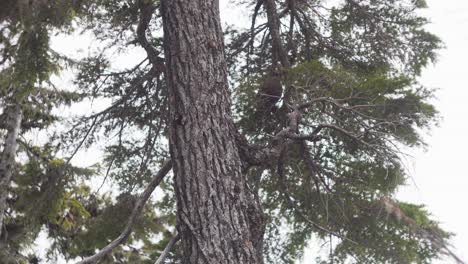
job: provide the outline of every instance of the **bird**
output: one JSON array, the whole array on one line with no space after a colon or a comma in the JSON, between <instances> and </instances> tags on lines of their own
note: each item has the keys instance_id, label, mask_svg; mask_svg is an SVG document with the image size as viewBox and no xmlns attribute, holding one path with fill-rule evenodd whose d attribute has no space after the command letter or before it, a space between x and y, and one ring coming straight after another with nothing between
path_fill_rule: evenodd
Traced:
<instances>
[{"instance_id":1,"label":"bird","mask_svg":"<svg viewBox=\"0 0 468 264\"><path fill-rule=\"evenodd\" d=\"M266 116L274 112L277 108L276 104L280 99L283 92L283 88L281 82L281 76L278 70L275 69L270 71L265 78L260 86L257 94L257 98L256 102L257 106L256 108L258 112Z\"/></svg>"},{"instance_id":2,"label":"bird","mask_svg":"<svg viewBox=\"0 0 468 264\"><path fill-rule=\"evenodd\" d=\"M278 108L277 104L281 98L283 93L283 87L281 81L281 76L280 72L277 68L271 67L266 74L266 75L260 84L256 96L254 104L255 109L253 117L254 125L253 129L258 131L259 130L268 133L274 132L276 122L271 122L272 120L276 120L275 114L277 113Z\"/></svg>"}]
</instances>

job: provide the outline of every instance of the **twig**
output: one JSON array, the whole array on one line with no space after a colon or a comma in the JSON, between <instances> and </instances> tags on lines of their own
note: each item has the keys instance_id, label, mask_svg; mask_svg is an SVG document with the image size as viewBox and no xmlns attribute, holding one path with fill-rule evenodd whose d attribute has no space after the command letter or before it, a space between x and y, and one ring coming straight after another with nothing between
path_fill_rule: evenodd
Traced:
<instances>
[{"instance_id":1,"label":"twig","mask_svg":"<svg viewBox=\"0 0 468 264\"><path fill-rule=\"evenodd\" d=\"M93 121L83 138L73 152L67 159L65 163L67 165L68 165L72 162L71 161L80 149L87 139L88 137L95 128L95 126L97 122L98 116L95 116Z\"/></svg>"},{"instance_id":2,"label":"twig","mask_svg":"<svg viewBox=\"0 0 468 264\"><path fill-rule=\"evenodd\" d=\"M111 162L110 162L106 171L105 177L104 178L101 184L98 189L97 189L95 193L97 194L99 193L101 189L104 185L110 173L110 171L112 167L115 160L115 154L112 158Z\"/></svg>"}]
</instances>

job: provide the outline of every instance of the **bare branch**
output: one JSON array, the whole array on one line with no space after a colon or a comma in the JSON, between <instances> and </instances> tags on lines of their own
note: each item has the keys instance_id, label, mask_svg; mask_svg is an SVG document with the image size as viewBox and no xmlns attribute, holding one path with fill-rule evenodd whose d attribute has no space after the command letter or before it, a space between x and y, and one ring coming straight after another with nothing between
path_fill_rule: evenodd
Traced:
<instances>
[{"instance_id":1,"label":"bare branch","mask_svg":"<svg viewBox=\"0 0 468 264\"><path fill-rule=\"evenodd\" d=\"M164 68L164 59L159 56L160 52L155 49L147 39L146 35L146 31L148 28L149 23L152 19L152 15L157 8L150 1L146 1L140 0L138 2L140 10L139 23L137 29L137 37L140 44L145 50L151 63L155 69L159 72L163 72Z\"/></svg>"},{"instance_id":2,"label":"bare branch","mask_svg":"<svg viewBox=\"0 0 468 264\"><path fill-rule=\"evenodd\" d=\"M280 30L280 22L279 17L277 11L275 0L264 0L264 4L266 9L267 15L268 25L270 30L272 41L272 48L273 52L274 64L279 60L284 68L290 68L290 63L286 52L281 39Z\"/></svg>"},{"instance_id":3,"label":"bare branch","mask_svg":"<svg viewBox=\"0 0 468 264\"><path fill-rule=\"evenodd\" d=\"M93 119L92 123L89 128L86 132L84 136L72 153L67 159L66 162L66 164L70 164L71 162L71 161L78 152L85 142L90 134L92 134L92 132L95 128L98 118L98 116L94 116Z\"/></svg>"},{"instance_id":4,"label":"bare branch","mask_svg":"<svg viewBox=\"0 0 468 264\"><path fill-rule=\"evenodd\" d=\"M368 145L368 143L367 142L363 142L359 135L357 135L343 128L336 125L330 124L319 124L316 130L320 130L324 128L327 128L338 131L355 140L365 144Z\"/></svg>"},{"instance_id":5,"label":"bare branch","mask_svg":"<svg viewBox=\"0 0 468 264\"><path fill-rule=\"evenodd\" d=\"M126 241L132 230L134 224L137 218L140 214L145 204L149 198L152 193L159 184L171 169L172 165L171 161L166 161L165 163L159 171L154 177L137 201L124 229L119 236L106 246L94 255L86 258L75 264L89 264L96 263L100 259L111 252L116 247Z\"/></svg>"},{"instance_id":6,"label":"bare branch","mask_svg":"<svg viewBox=\"0 0 468 264\"><path fill-rule=\"evenodd\" d=\"M180 238L180 234L178 233L176 233L171 239L167 245L166 246L164 250L159 257L155 263L156 264L162 264L167 257L170 252L171 251L173 247Z\"/></svg>"},{"instance_id":7,"label":"bare branch","mask_svg":"<svg viewBox=\"0 0 468 264\"><path fill-rule=\"evenodd\" d=\"M286 132L285 137L286 137L290 139L299 140L315 141L320 140L321 137L316 134L317 133L305 134L287 133Z\"/></svg>"}]
</instances>

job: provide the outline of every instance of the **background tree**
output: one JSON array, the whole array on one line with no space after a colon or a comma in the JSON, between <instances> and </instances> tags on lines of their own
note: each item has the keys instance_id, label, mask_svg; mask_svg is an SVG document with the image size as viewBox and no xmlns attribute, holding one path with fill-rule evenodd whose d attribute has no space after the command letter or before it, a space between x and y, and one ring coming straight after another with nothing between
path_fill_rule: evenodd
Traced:
<instances>
[{"instance_id":1,"label":"background tree","mask_svg":"<svg viewBox=\"0 0 468 264\"><path fill-rule=\"evenodd\" d=\"M22 204L32 200L29 184L47 194L60 189L53 199L37 200L33 208L54 209L44 217L30 215L25 219L37 219L34 225L24 225L30 239L18 240L18 254L36 238L41 227L46 227L52 244L50 251L69 259L97 254L81 262L88 263L98 260L102 263L153 263L172 236L183 240L166 260L170 262L209 263L262 263L293 263L301 254L310 237L330 242L331 254L322 263L415 263L427 263L443 254L453 255L447 245L450 234L440 229L422 206L398 202L391 196L407 177L402 160L404 148L424 146L418 132L437 122L437 112L428 102L433 92L417 83L421 69L434 60L441 41L423 29L428 20L418 15L417 10L425 7L424 1L338 1L329 5L322 1L294 0L239 1L239 7L252 12L250 28L229 27L224 31L227 45L223 46L217 1L163 1L162 6L152 1L77 1L71 10L51 3L38 14L57 27L48 10L68 10L65 14L76 13L74 26L92 33L104 48L73 65L79 69L75 83L79 94L95 101L110 102L106 109L73 118L67 132L60 137L61 153L55 147L31 148L30 155L18 172L18 188L11 186L11 197L19 197L9 205L9 224L21 223ZM105 151L101 172L70 167L69 161L80 148L101 145ZM283 91L274 93L272 111L264 111L260 99L265 98L264 88L273 68ZM115 70L112 54L132 53L141 48L146 52L142 61L123 70ZM80 180L94 174L101 175L115 187L112 194L104 194L87 186L91 182ZM14 13L24 10L9 2L0 17L14 26ZM156 201L147 198L160 182L164 196ZM12 46L25 53L29 49L7 43L9 38L2 38L4 54L14 54L6 48ZM162 181L173 163L175 176ZM52 54L47 45L40 54ZM228 92L228 79L231 87L231 97ZM174 224L180 235L174 235ZM9 248L14 243L5 239Z\"/></svg>"},{"instance_id":2,"label":"background tree","mask_svg":"<svg viewBox=\"0 0 468 264\"><path fill-rule=\"evenodd\" d=\"M79 203L74 203L74 198L67 192L71 189L78 188L70 179L75 176L87 175L91 173L71 166L61 159L56 159L54 155L57 150L57 144L51 136L43 146L34 144L27 135L50 126L60 118L52 111L60 105L68 105L82 98L78 93L63 90L54 86L50 81L52 75L58 73L61 67L67 65L70 61L51 50L49 44L51 30L64 31L69 29L75 14L79 13L81 6L72 4L53 5L42 1L5 1L0 12L0 42L2 49L2 58L0 66L0 96L1 106L0 125L2 141L2 150L0 160L0 257L3 263L17 263L36 259L35 255L26 256L23 251L38 235L42 227L47 226L50 233L59 227L71 228L65 218L75 211L87 214Z\"/></svg>"}]
</instances>

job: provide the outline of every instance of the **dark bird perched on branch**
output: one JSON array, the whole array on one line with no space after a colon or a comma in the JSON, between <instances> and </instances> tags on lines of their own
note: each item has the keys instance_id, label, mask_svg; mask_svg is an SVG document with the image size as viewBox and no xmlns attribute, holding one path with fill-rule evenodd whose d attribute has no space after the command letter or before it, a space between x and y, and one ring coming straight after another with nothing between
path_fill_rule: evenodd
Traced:
<instances>
[{"instance_id":1,"label":"dark bird perched on branch","mask_svg":"<svg viewBox=\"0 0 468 264\"><path fill-rule=\"evenodd\" d=\"M260 87L257 95L256 110L264 115L267 115L275 111L277 107L276 104L280 99L282 95L282 90L281 77L280 72L276 69L271 70L265 78L261 86Z\"/></svg>"},{"instance_id":2,"label":"dark bird perched on branch","mask_svg":"<svg viewBox=\"0 0 468 264\"><path fill-rule=\"evenodd\" d=\"M281 98L283 93L283 89L281 81L281 72L276 67L274 68L272 67L268 72L260 86L256 96L255 103L255 112L254 119L258 126L262 128L266 132L272 132L272 128L267 128L263 126L263 124L272 122L263 122L273 118L278 109L277 104Z\"/></svg>"}]
</instances>

